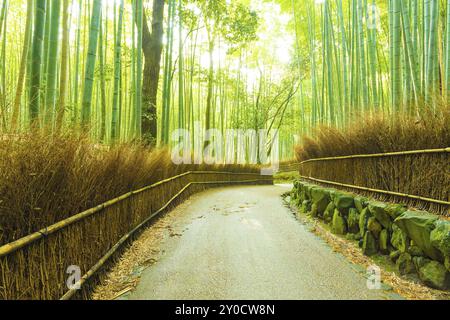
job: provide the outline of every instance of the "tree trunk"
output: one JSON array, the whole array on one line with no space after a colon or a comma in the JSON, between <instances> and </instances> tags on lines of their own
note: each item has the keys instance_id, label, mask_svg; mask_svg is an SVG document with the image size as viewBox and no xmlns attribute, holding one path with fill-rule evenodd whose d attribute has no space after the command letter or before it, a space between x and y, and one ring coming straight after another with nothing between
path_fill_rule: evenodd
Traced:
<instances>
[{"instance_id":1,"label":"tree trunk","mask_svg":"<svg viewBox=\"0 0 450 320\"><path fill-rule=\"evenodd\" d=\"M142 100L143 107L142 122L142 133L143 139L152 145L156 145L157 133L157 95L161 64L161 60L163 45L163 37L164 31L163 27L164 13L164 0L153 0L152 32L150 33L145 13L143 21L143 49L145 61L145 65L143 73Z\"/></svg>"}]
</instances>

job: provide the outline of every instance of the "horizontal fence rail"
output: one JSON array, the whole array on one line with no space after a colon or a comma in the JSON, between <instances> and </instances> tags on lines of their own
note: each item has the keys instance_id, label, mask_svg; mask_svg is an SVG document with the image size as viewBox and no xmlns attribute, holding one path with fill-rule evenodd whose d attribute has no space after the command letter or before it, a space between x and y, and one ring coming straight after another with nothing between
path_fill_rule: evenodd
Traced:
<instances>
[{"instance_id":1,"label":"horizontal fence rail","mask_svg":"<svg viewBox=\"0 0 450 320\"><path fill-rule=\"evenodd\" d=\"M308 177L301 176L302 179L309 180L320 183L338 186L352 189L356 189L360 190L395 196L425 201L438 204L446 205L450 205L450 201L445 201L428 198L396 192L391 192L391 191L375 189L358 186L340 183Z\"/></svg>"},{"instance_id":2,"label":"horizontal fence rail","mask_svg":"<svg viewBox=\"0 0 450 320\"><path fill-rule=\"evenodd\" d=\"M194 193L202 190L209 186L233 184L273 184L273 176L262 176L256 173L243 173L200 171L191 171L159 182L147 187L128 193L45 228L13 242L0 247L0 298L7 299L68 299L80 294L87 296L92 285L86 283L123 245L129 239L152 219L172 205L176 204ZM68 276L65 272L69 266L78 266L83 275L77 284L83 285L82 290L67 289L66 280Z\"/></svg>"},{"instance_id":3,"label":"horizontal fence rail","mask_svg":"<svg viewBox=\"0 0 450 320\"><path fill-rule=\"evenodd\" d=\"M329 161L334 160L356 159L359 158L379 158L386 157L401 156L412 155L427 154L446 153L450 153L450 147L448 148L435 149L413 150L409 151L391 152L386 153L366 154L354 155L344 156L330 157L311 159L300 162L299 165L305 164L311 162Z\"/></svg>"},{"instance_id":4,"label":"horizontal fence rail","mask_svg":"<svg viewBox=\"0 0 450 320\"><path fill-rule=\"evenodd\" d=\"M389 201L398 201L424 210L428 210L444 216L450 216L450 146L449 148L418 150L371 154L366 154L332 157L311 159L297 163L293 163L280 167L284 171L298 170L301 176L309 180L314 180L318 183L337 186L354 191L359 191L379 199Z\"/></svg>"}]
</instances>

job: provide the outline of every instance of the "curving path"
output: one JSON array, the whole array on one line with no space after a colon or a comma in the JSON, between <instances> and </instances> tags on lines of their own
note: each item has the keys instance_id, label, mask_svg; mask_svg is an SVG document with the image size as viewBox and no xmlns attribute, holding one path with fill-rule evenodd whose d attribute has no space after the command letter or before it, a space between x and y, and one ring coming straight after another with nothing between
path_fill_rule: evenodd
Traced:
<instances>
[{"instance_id":1,"label":"curving path","mask_svg":"<svg viewBox=\"0 0 450 320\"><path fill-rule=\"evenodd\" d=\"M211 189L195 196L190 200L190 204L178 212L177 223L172 227L178 236L168 238L163 245L163 254L157 263L143 271L141 279L136 289L128 295L127 299L385 299L394 298L388 292L381 290L369 290L366 285L365 274L339 254L333 253L330 247L301 224L283 204L280 195L288 190L289 186L243 186Z\"/></svg>"}]
</instances>

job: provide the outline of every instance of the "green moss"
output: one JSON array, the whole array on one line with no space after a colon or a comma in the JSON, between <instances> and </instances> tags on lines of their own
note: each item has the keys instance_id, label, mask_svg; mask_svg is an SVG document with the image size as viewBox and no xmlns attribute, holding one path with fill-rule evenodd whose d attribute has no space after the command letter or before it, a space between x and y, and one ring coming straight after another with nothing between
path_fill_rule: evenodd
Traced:
<instances>
[{"instance_id":1,"label":"green moss","mask_svg":"<svg viewBox=\"0 0 450 320\"><path fill-rule=\"evenodd\" d=\"M435 223L438 218L425 212L411 211L406 211L400 216L395 220L395 225L396 224L407 234L409 238L413 240L416 245L423 250L425 254L433 260L444 261L443 257L440 251L431 244L430 235L435 227Z\"/></svg>"}]
</instances>

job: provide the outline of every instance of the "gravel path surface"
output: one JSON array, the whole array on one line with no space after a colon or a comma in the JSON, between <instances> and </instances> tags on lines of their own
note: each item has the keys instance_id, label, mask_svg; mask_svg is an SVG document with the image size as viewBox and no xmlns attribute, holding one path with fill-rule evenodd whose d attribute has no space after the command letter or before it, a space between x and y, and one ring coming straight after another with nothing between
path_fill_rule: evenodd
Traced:
<instances>
[{"instance_id":1,"label":"gravel path surface","mask_svg":"<svg viewBox=\"0 0 450 320\"><path fill-rule=\"evenodd\" d=\"M161 244L161 255L156 263L142 271L141 277L135 290L122 297L128 299L387 299L395 297L388 291L367 289L365 271L352 264L339 254L333 252L327 244L301 224L283 204L280 195L289 190L290 186L279 186L248 186L211 189L196 195L189 201L189 205L178 207L171 215L176 215L177 219L171 227L171 234Z\"/></svg>"}]
</instances>

